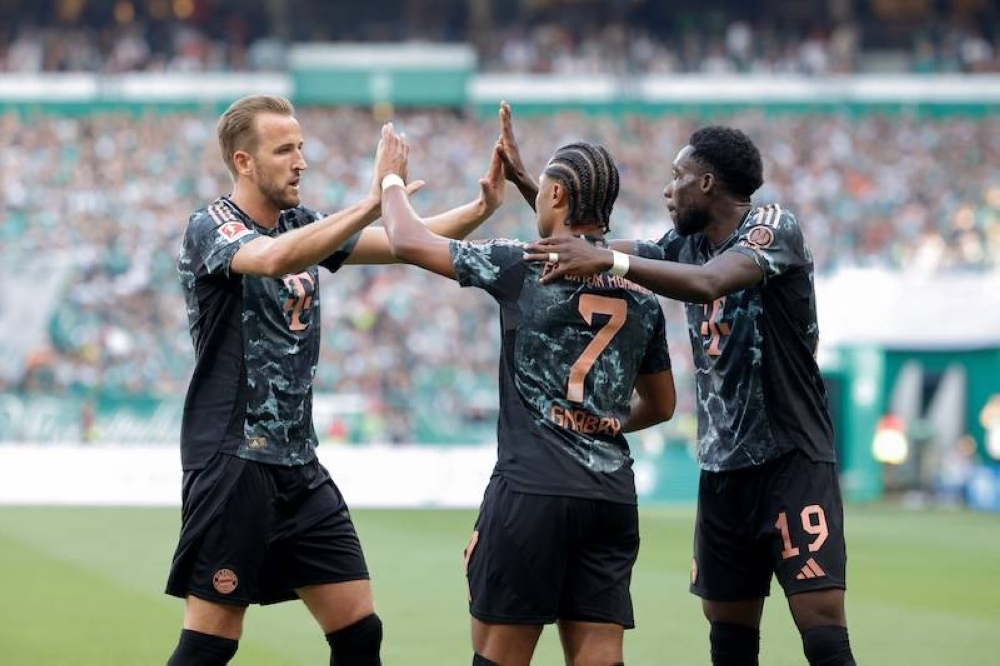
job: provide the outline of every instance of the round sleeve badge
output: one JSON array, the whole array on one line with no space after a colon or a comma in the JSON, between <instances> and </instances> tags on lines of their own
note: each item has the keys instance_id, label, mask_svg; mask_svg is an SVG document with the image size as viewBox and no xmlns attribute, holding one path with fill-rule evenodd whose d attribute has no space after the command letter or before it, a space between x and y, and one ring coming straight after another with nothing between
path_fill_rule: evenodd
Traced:
<instances>
[{"instance_id":1,"label":"round sleeve badge","mask_svg":"<svg viewBox=\"0 0 1000 666\"><path fill-rule=\"evenodd\" d=\"M767 248L774 242L774 233L772 227L765 225L758 225L753 227L747 232L746 239L747 243L757 248Z\"/></svg>"}]
</instances>

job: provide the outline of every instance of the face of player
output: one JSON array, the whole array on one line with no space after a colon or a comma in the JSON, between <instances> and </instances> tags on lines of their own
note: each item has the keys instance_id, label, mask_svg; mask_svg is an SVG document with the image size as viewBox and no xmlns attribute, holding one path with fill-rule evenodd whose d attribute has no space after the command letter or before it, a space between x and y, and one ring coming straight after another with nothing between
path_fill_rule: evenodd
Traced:
<instances>
[{"instance_id":1,"label":"face of player","mask_svg":"<svg viewBox=\"0 0 1000 666\"><path fill-rule=\"evenodd\" d=\"M703 231L710 221L708 213L708 199L704 189L705 181L704 169L691 156L694 149L688 144L678 154L672 165L672 177L665 187L664 195L669 213L679 234L686 236Z\"/></svg>"},{"instance_id":2,"label":"face of player","mask_svg":"<svg viewBox=\"0 0 1000 666\"><path fill-rule=\"evenodd\" d=\"M535 202L538 232L541 239L551 236L557 222L557 211L555 207L558 195L556 188L557 180L551 178L543 173L539 178L539 186Z\"/></svg>"},{"instance_id":3,"label":"face of player","mask_svg":"<svg viewBox=\"0 0 1000 666\"><path fill-rule=\"evenodd\" d=\"M303 141L299 124L294 117L277 114L265 113L257 117L256 126L258 140L256 149L252 155L252 171L249 177L260 193L278 210L283 210L297 206L300 202L299 186L302 173L307 167L303 152Z\"/></svg>"}]
</instances>

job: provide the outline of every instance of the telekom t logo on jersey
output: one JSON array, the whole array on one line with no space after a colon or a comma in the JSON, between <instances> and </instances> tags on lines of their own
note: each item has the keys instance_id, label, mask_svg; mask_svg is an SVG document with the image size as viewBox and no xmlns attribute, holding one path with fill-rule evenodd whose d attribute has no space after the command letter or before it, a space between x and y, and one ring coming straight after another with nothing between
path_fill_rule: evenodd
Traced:
<instances>
[{"instance_id":1,"label":"telekom t logo on jersey","mask_svg":"<svg viewBox=\"0 0 1000 666\"><path fill-rule=\"evenodd\" d=\"M286 313L290 312L289 327L291 331L301 331L307 328L308 324L301 321L302 313L310 309L315 291L315 280L307 271L293 275L287 275L282 278L289 295L282 310Z\"/></svg>"}]
</instances>

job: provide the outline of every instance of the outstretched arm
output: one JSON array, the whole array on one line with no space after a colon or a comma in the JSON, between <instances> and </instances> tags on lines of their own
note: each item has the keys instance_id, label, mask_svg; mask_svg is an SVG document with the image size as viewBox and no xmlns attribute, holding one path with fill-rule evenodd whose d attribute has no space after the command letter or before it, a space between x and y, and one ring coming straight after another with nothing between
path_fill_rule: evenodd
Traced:
<instances>
[{"instance_id":1,"label":"outstretched arm","mask_svg":"<svg viewBox=\"0 0 1000 666\"><path fill-rule=\"evenodd\" d=\"M365 199L350 207L301 228L284 233L275 238L262 236L243 245L233 257L230 267L235 273L275 277L300 271L323 260L332 254L353 235L378 217L379 199L372 191ZM385 137L391 132L391 124L383 125L382 135L376 155L374 179L379 182L386 173L399 171L401 163L405 163L405 156L400 160L388 159L384 152Z\"/></svg>"},{"instance_id":2,"label":"outstretched arm","mask_svg":"<svg viewBox=\"0 0 1000 666\"><path fill-rule=\"evenodd\" d=\"M480 188L479 196L473 201L445 212L426 218L422 222L432 233L450 239L464 239L490 217L503 202L505 184L500 166L494 168L492 158L490 168L479 182ZM400 261L394 254L384 228L369 228L362 232L355 247L346 263L353 264L385 264ZM423 185L423 181L407 184L407 194L412 194ZM495 145L494 156L498 152Z\"/></svg>"},{"instance_id":3,"label":"outstretched arm","mask_svg":"<svg viewBox=\"0 0 1000 666\"><path fill-rule=\"evenodd\" d=\"M515 184L522 195L534 211L538 188L538 183L530 174L524 166L513 132L510 106L506 101L502 101L499 112L501 131L498 143L500 155L503 165L503 174L506 179Z\"/></svg>"},{"instance_id":4,"label":"outstretched arm","mask_svg":"<svg viewBox=\"0 0 1000 666\"><path fill-rule=\"evenodd\" d=\"M437 215L426 217L425 222L427 228L436 234L447 238L460 240L466 237L494 213L504 202L506 184L503 177L503 171L499 153L499 140L495 145L486 173L479 181L480 191L479 196L472 202Z\"/></svg>"},{"instance_id":5,"label":"outstretched arm","mask_svg":"<svg viewBox=\"0 0 1000 666\"><path fill-rule=\"evenodd\" d=\"M307 226L281 234L275 238L261 236L247 243L239 249L233 257L230 268L234 272L243 274L275 277L298 272L330 256L353 235L376 219L377 203L367 199Z\"/></svg>"},{"instance_id":6,"label":"outstretched arm","mask_svg":"<svg viewBox=\"0 0 1000 666\"><path fill-rule=\"evenodd\" d=\"M452 241L436 234L427 228L411 206L404 186L399 182L393 183L387 182L383 188L382 197L382 207L385 230L392 253L400 261L416 265L449 278L455 278L451 257L450 246Z\"/></svg>"},{"instance_id":7,"label":"outstretched arm","mask_svg":"<svg viewBox=\"0 0 1000 666\"><path fill-rule=\"evenodd\" d=\"M668 298L695 303L706 303L725 295L740 291L761 281L764 275L753 260L738 252L725 252L703 265L692 265L669 261L629 256L626 278ZM541 279L544 284L566 275L590 275L611 270L614 264L613 250L593 246L580 239L568 237L542 239L530 245L524 259L535 261L549 261L552 253L558 254L558 264Z\"/></svg>"},{"instance_id":8,"label":"outstretched arm","mask_svg":"<svg viewBox=\"0 0 1000 666\"><path fill-rule=\"evenodd\" d=\"M709 303L716 299L753 286L763 279L763 271L749 258L737 252L725 252L703 265L691 265L670 261L632 257L626 278L668 298L695 303Z\"/></svg>"}]
</instances>

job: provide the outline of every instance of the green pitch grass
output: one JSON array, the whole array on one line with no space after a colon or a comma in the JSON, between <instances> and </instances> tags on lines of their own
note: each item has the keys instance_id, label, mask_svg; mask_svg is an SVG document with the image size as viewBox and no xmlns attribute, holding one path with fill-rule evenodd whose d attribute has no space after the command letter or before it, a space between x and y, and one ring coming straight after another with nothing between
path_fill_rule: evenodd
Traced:
<instances>
[{"instance_id":1,"label":"green pitch grass","mask_svg":"<svg viewBox=\"0 0 1000 666\"><path fill-rule=\"evenodd\" d=\"M140 666L164 664L179 631L183 604L161 593L178 526L178 511L163 509L45 508L0 507L0 663L4 666ZM848 609L853 648L860 664L920 666L999 664L996 627L1000 626L1000 516L953 511L910 511L880 506L849 509L847 520L850 559ZM461 553L474 517L473 511L358 511L354 514L373 572L378 610L385 623L384 662L390 666L459 666L471 663ZM642 511L642 549L633 584L638 628L626 634L626 661L629 666L707 665L707 631L698 600L687 593L693 511L673 508ZM297 666L328 663L324 639L301 604L251 609L235 665ZM777 587L763 618L761 663L774 666L803 665L799 641ZM544 632L534 664L562 665L556 633L551 627Z\"/></svg>"}]
</instances>

